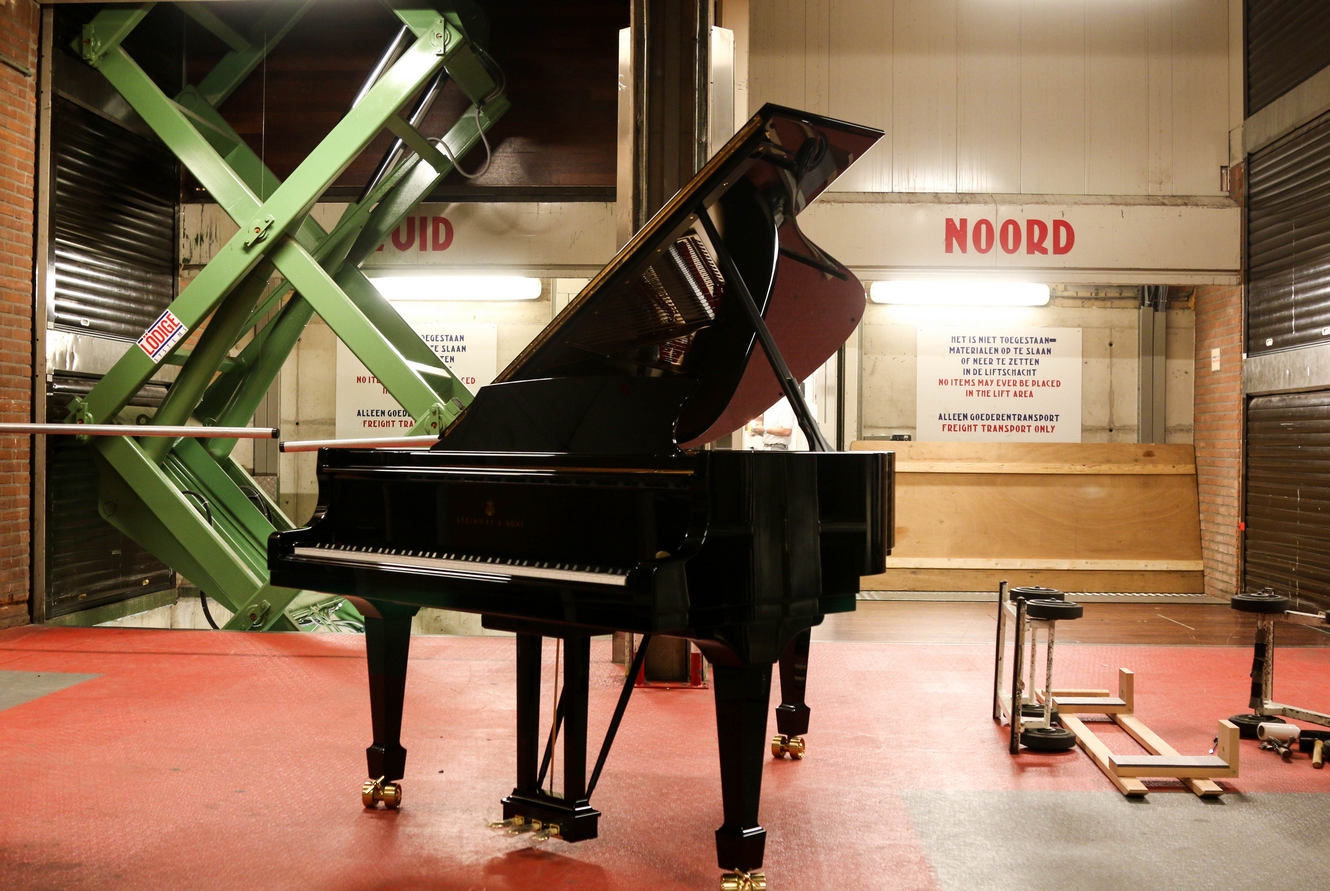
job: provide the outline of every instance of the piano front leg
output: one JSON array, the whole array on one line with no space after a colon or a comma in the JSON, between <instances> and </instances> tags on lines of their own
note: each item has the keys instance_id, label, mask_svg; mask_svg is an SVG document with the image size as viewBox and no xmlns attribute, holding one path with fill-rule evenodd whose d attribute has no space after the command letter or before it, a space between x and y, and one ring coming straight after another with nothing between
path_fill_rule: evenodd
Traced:
<instances>
[{"instance_id":1,"label":"piano front leg","mask_svg":"<svg viewBox=\"0 0 1330 891\"><path fill-rule=\"evenodd\" d=\"M362 788L362 802L366 808L374 808L380 800L389 808L396 808L401 803L401 786L396 781L403 777L406 752L400 740L411 625L416 608L386 603L372 605L360 600L356 605L365 617L365 635L373 736L373 743L366 751L369 778Z\"/></svg>"},{"instance_id":2,"label":"piano front leg","mask_svg":"<svg viewBox=\"0 0 1330 891\"><path fill-rule=\"evenodd\" d=\"M765 887L751 881L762 864L766 831L758 822L762 772L766 755L766 738L771 679L771 664L739 665L713 664L713 679L721 776L724 824L715 832L719 867L739 874L726 877L726 883L741 879L750 881L750 887Z\"/></svg>"},{"instance_id":3,"label":"piano front leg","mask_svg":"<svg viewBox=\"0 0 1330 891\"><path fill-rule=\"evenodd\" d=\"M806 703L806 687L811 637L811 629L805 629L792 637L779 659L779 674L782 703L775 709L778 734L771 741L771 750L774 757L780 758L787 754L794 760L802 759L807 747L802 735L808 732L810 711Z\"/></svg>"}]
</instances>

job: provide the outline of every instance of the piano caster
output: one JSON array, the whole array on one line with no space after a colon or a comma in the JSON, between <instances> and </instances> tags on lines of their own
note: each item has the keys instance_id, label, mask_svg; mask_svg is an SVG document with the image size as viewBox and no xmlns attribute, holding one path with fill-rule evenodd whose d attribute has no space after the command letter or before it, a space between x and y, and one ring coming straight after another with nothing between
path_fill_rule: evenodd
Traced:
<instances>
[{"instance_id":1,"label":"piano caster","mask_svg":"<svg viewBox=\"0 0 1330 891\"><path fill-rule=\"evenodd\" d=\"M771 745L772 755L777 758L782 758L787 754L794 760L801 760L804 756L806 749L806 744L802 736L789 736L781 734L773 737Z\"/></svg>"},{"instance_id":2,"label":"piano caster","mask_svg":"<svg viewBox=\"0 0 1330 891\"><path fill-rule=\"evenodd\" d=\"M722 875L721 891L766 891L767 885L764 874L760 872L749 873L742 871L736 871Z\"/></svg>"},{"instance_id":3,"label":"piano caster","mask_svg":"<svg viewBox=\"0 0 1330 891\"><path fill-rule=\"evenodd\" d=\"M376 780L367 780L362 787L362 802L365 808L374 809L379 802L383 802L388 809L396 809L401 805L402 793L400 784L393 782L385 783L383 777Z\"/></svg>"}]
</instances>

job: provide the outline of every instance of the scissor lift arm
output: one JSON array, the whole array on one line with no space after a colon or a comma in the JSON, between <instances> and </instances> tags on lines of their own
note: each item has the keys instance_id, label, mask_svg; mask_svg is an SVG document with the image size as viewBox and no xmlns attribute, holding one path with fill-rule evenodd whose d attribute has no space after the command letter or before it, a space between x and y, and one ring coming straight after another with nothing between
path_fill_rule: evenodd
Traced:
<instances>
[{"instance_id":1,"label":"scissor lift arm","mask_svg":"<svg viewBox=\"0 0 1330 891\"><path fill-rule=\"evenodd\" d=\"M500 73L467 31L476 21L470 8L451 3L444 13L418 0L384 0L403 27L358 101L284 181L276 178L216 109L305 14L311 3L269 5L247 35L238 32L198 3L181 3L182 10L223 41L229 50L204 79L170 98L137 66L122 44L154 4L106 7L85 26L76 50L99 70L240 228L86 396L72 404L68 421L95 425L116 421L137 392L167 364L178 366L174 382L148 424L234 426L250 420L313 315L318 314L412 416L414 433L437 433L469 403L471 395L360 271L360 263L476 144L508 108ZM294 525L231 456L236 440L125 436L89 437L101 465L100 511L103 517L235 613L225 627L292 630L297 626L286 613L299 591L269 585L266 561L267 536ZM317 200L385 128L407 148L327 232L309 216ZM446 76L472 103L442 137L429 140L416 128L426 109L406 106Z\"/></svg>"}]
</instances>

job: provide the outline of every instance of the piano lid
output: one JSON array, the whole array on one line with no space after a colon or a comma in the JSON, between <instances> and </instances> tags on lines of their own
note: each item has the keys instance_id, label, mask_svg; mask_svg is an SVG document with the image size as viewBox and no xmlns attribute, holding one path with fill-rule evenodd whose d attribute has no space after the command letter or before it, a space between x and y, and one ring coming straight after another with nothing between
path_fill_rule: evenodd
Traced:
<instances>
[{"instance_id":1,"label":"piano lid","mask_svg":"<svg viewBox=\"0 0 1330 891\"><path fill-rule=\"evenodd\" d=\"M496 379L491 386L547 379L674 378L667 391L683 393L673 425L673 441L686 448L700 445L732 432L779 399L781 387L756 342L751 322L737 303L735 285L721 269L727 268L742 277L796 380L802 380L835 353L857 326L865 305L864 289L854 275L802 236L795 224L795 216L883 135L878 130L770 104L763 107L640 231ZM701 225L699 215L708 214L712 226ZM720 239L714 245L706 229Z\"/></svg>"}]
</instances>

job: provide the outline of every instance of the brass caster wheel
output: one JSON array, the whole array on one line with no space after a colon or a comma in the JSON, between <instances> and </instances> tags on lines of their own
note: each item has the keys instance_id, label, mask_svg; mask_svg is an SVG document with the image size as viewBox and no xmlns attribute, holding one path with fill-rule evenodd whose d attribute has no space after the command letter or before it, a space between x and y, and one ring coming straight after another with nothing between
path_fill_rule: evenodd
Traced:
<instances>
[{"instance_id":1,"label":"brass caster wheel","mask_svg":"<svg viewBox=\"0 0 1330 891\"><path fill-rule=\"evenodd\" d=\"M383 802L387 809L396 809L401 805L402 791L400 784L393 782L384 782L383 777L376 780L367 780L362 787L362 803L365 808L372 809L376 807L379 802Z\"/></svg>"},{"instance_id":2,"label":"brass caster wheel","mask_svg":"<svg viewBox=\"0 0 1330 891\"><path fill-rule=\"evenodd\" d=\"M774 757L782 758L787 754L794 760L800 760L804 757L806 746L804 739L800 736L791 737L783 735L779 735L772 738L771 750Z\"/></svg>"},{"instance_id":3,"label":"brass caster wheel","mask_svg":"<svg viewBox=\"0 0 1330 891\"><path fill-rule=\"evenodd\" d=\"M749 873L741 871L736 871L723 875L721 883L721 891L766 891L767 885L764 874L760 872Z\"/></svg>"}]
</instances>

